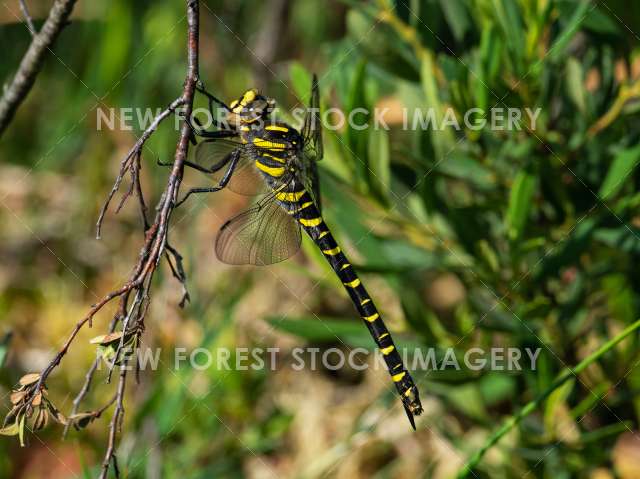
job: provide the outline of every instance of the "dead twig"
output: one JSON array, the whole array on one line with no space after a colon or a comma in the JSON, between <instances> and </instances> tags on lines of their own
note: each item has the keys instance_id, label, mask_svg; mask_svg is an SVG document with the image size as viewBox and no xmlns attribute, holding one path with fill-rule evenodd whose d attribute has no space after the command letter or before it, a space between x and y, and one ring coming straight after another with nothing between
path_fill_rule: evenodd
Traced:
<instances>
[{"instance_id":1,"label":"dead twig","mask_svg":"<svg viewBox=\"0 0 640 479\"><path fill-rule=\"evenodd\" d=\"M35 36L37 32L36 31L34 23L27 6L25 0L19 0L19 3L21 11L24 17L30 32L32 36Z\"/></svg>"},{"instance_id":2,"label":"dead twig","mask_svg":"<svg viewBox=\"0 0 640 479\"><path fill-rule=\"evenodd\" d=\"M148 128L147 128L129 151L121 163L120 169L113 186L99 214L96 226L96 238L100 240L101 234L101 228L104 217L112 199L119 189L122 181L128 169L130 169L132 164L132 159L138 164L137 171L139 171L139 158L146 142L156 130L161 122L181 106L185 104L184 94L176 99L163 111L156 117ZM137 191L141 193L138 180L131 178L136 185ZM146 212L146 206L142 210ZM138 197L142 198L140 193Z\"/></svg>"},{"instance_id":3,"label":"dead twig","mask_svg":"<svg viewBox=\"0 0 640 479\"><path fill-rule=\"evenodd\" d=\"M53 5L45 22L40 31L34 34L35 30L32 25L28 12L25 14L30 31L33 37L30 46L25 54L13 79L0 98L0 136L10 123L18 107L26 97L34 83L37 75L41 69L45 54L50 50L62 30L67 23L73 8L77 0L56 0ZM21 9L23 5L21 1Z\"/></svg>"},{"instance_id":4,"label":"dead twig","mask_svg":"<svg viewBox=\"0 0 640 479\"><path fill-rule=\"evenodd\" d=\"M95 419L114 403L115 407L110 423L107 449L102 463L101 478L106 478L112 465L117 478L119 474L115 453L116 441L124 416L124 397L128 365L136 361L126 349L136 349L140 343L151 298L151 286L153 277L162 258L167 257L173 275L183 286L182 306L189 298L186 288L186 277L181 256L175 248L168 244L169 224L183 178L183 171L191 136L191 128L187 121L182 122L173 162L166 186L155 209L154 222L149 222L147 208L140 183L141 153L145 143L157 128L159 124L179 107L184 107L183 119L191 117L198 76L199 0L187 0L188 43L187 48L188 66L182 94L158 115L121 162L119 173L100 213L97 225L99 237L102 221L110 203L128 171L131 177L131 185L118 205L118 211L131 196L137 196L144 229L144 241L137 260L128 279L121 287L112 291L91 307L87 314L77 322L71 333L59 351L29 387L29 396L25 398L25 404L46 388L45 383L52 372L61 362L81 329L88 323L91 328L93 319L107 304L118 298L119 304L110 324L109 335L101 337L107 345L114 346L113 333L117 333L118 342L113 362L119 366L119 380L114 398L106 405L92 412L78 414L79 406L89 391L101 358L96 358L86 375L84 385L73 402L73 410L68 423L61 414L59 422L65 423L65 434L70 423L79 416L91 420Z\"/></svg>"}]
</instances>

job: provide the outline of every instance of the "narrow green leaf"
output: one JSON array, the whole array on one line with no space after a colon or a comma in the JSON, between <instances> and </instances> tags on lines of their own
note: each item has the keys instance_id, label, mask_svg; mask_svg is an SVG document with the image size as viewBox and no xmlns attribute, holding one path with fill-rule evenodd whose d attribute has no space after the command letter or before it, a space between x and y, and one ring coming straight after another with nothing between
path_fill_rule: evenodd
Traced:
<instances>
[{"instance_id":1,"label":"narrow green leaf","mask_svg":"<svg viewBox=\"0 0 640 479\"><path fill-rule=\"evenodd\" d=\"M586 0L583 0L574 5L573 13L566 25L550 48L548 56L551 62L555 62L561 59L566 52L568 46L571 40L578 31L582 23L588 15L588 9L592 7L591 2Z\"/></svg>"},{"instance_id":2,"label":"narrow green leaf","mask_svg":"<svg viewBox=\"0 0 640 479\"><path fill-rule=\"evenodd\" d=\"M19 421L18 432L20 444L21 447L25 447L24 434L25 425L26 417L25 415L22 415Z\"/></svg>"},{"instance_id":3,"label":"narrow green leaf","mask_svg":"<svg viewBox=\"0 0 640 479\"><path fill-rule=\"evenodd\" d=\"M378 192L382 199L386 199L390 188L391 179L390 164L389 136L387 131L381 128L375 128L370 131L369 138L368 151L369 155L370 183L372 190Z\"/></svg>"},{"instance_id":4,"label":"narrow green leaf","mask_svg":"<svg viewBox=\"0 0 640 479\"><path fill-rule=\"evenodd\" d=\"M0 435L10 436L14 436L19 434L19 430L20 428L18 420L17 419L14 423L5 427L0 429Z\"/></svg>"},{"instance_id":5,"label":"narrow green leaf","mask_svg":"<svg viewBox=\"0 0 640 479\"><path fill-rule=\"evenodd\" d=\"M514 241L520 238L523 232L531 210L536 184L536 177L531 173L525 170L521 170L517 175L512 188L510 195L506 221L509 238Z\"/></svg>"},{"instance_id":6,"label":"narrow green leaf","mask_svg":"<svg viewBox=\"0 0 640 479\"><path fill-rule=\"evenodd\" d=\"M438 164L438 171L451 176L468 182L484 190L492 189L495 185L495 175L487 168L482 165L475 159L454 152L445 160Z\"/></svg>"},{"instance_id":7,"label":"narrow green leaf","mask_svg":"<svg viewBox=\"0 0 640 479\"><path fill-rule=\"evenodd\" d=\"M440 5L443 11L445 17L451 29L456 40L460 43L464 38L464 36L470 26L470 20L464 4L461 0L440 0Z\"/></svg>"},{"instance_id":8,"label":"narrow green leaf","mask_svg":"<svg viewBox=\"0 0 640 479\"><path fill-rule=\"evenodd\" d=\"M544 409L544 421L545 429L551 434L554 430L554 426L558 421L558 409L564 404L571 393L575 384L575 380L569 380L564 384L550 394Z\"/></svg>"},{"instance_id":9,"label":"narrow green leaf","mask_svg":"<svg viewBox=\"0 0 640 479\"><path fill-rule=\"evenodd\" d=\"M3 366L7 356L9 349L10 341L11 343L12 334L13 333L9 332L0 340L0 367L2 367Z\"/></svg>"},{"instance_id":10,"label":"narrow green leaf","mask_svg":"<svg viewBox=\"0 0 640 479\"><path fill-rule=\"evenodd\" d=\"M633 148L620 151L616 156L613 161L599 191L599 195L603 200L607 200L613 197L622 187L624 183L637 164L640 157L640 145Z\"/></svg>"},{"instance_id":11,"label":"narrow green leaf","mask_svg":"<svg viewBox=\"0 0 640 479\"><path fill-rule=\"evenodd\" d=\"M492 0L493 9L496 17L505 37L505 45L510 53L510 57L515 69L516 74L524 74L523 70L524 66L522 62L524 58L524 49L525 45L524 32L520 9L517 2L513 0Z\"/></svg>"},{"instance_id":12,"label":"narrow green leaf","mask_svg":"<svg viewBox=\"0 0 640 479\"><path fill-rule=\"evenodd\" d=\"M586 91L584 87L583 74L582 66L578 60L572 57L567 60L567 81L566 85L568 94L580 112L584 114L586 110Z\"/></svg>"},{"instance_id":13,"label":"narrow green leaf","mask_svg":"<svg viewBox=\"0 0 640 479\"><path fill-rule=\"evenodd\" d=\"M291 63L289 70L289 74L293 88L298 98L302 101L306 100L305 103L308 103L308 98L310 93L311 75L301 63L295 61Z\"/></svg>"},{"instance_id":14,"label":"narrow green leaf","mask_svg":"<svg viewBox=\"0 0 640 479\"><path fill-rule=\"evenodd\" d=\"M439 89L436 80L435 67L433 55L428 55L423 58L421 69L421 79L423 90L425 97L425 107L422 111L424 117L435 120L435 125L431 121L428 127L431 131L432 139L437 161L445 156L453 149L455 142L453 134L450 128L445 128L441 130L437 127L442 126L445 113L439 95ZM432 112L432 117L429 113Z\"/></svg>"},{"instance_id":15,"label":"narrow green leaf","mask_svg":"<svg viewBox=\"0 0 640 479\"><path fill-rule=\"evenodd\" d=\"M346 318L343 320L332 318L311 316L311 317L290 318L274 317L268 317L267 321L271 323L273 327L280 330L300 337L309 341L327 342L336 341L338 338L350 342L352 345L355 342L359 344L364 343L371 346L371 341L368 333L361 323L350 318Z\"/></svg>"}]
</instances>

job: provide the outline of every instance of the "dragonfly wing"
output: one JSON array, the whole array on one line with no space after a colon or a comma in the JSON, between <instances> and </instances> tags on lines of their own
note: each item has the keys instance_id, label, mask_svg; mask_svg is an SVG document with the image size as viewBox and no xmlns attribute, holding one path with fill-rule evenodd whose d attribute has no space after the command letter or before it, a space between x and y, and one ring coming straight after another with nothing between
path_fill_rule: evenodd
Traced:
<instances>
[{"instance_id":1,"label":"dragonfly wing","mask_svg":"<svg viewBox=\"0 0 640 479\"><path fill-rule=\"evenodd\" d=\"M307 112L305 118L302 130L302 135L304 139L306 156L315 161L320 161L323 156L323 152L322 131L320 113L320 96L317 75L314 74L312 79L311 92L311 96Z\"/></svg>"},{"instance_id":2,"label":"dragonfly wing","mask_svg":"<svg viewBox=\"0 0 640 479\"><path fill-rule=\"evenodd\" d=\"M277 202L273 194L258 202L254 207L236 216L223 225L216 240L215 248L218 259L224 263L236 265L250 264L259 265L267 265L277 263L290 257L299 250L301 242L301 234L299 224Z\"/></svg>"},{"instance_id":3,"label":"dragonfly wing","mask_svg":"<svg viewBox=\"0 0 640 479\"><path fill-rule=\"evenodd\" d=\"M321 204L320 187L317 163L311 159L307 158L305 153L304 155L303 162L303 183L306 189L311 195L317 208L320 212L322 211Z\"/></svg>"},{"instance_id":4,"label":"dragonfly wing","mask_svg":"<svg viewBox=\"0 0 640 479\"><path fill-rule=\"evenodd\" d=\"M243 144L239 142L227 139L213 139L202 141L196 146L195 157L195 163L211 172L210 177L215 183L219 183L229 164L232 152L239 151L240 156L227 187L232 191L242 195L249 196L264 194L269 190L259 172L255 169L253 161L247 153Z\"/></svg>"},{"instance_id":5,"label":"dragonfly wing","mask_svg":"<svg viewBox=\"0 0 640 479\"><path fill-rule=\"evenodd\" d=\"M322 159L323 153L322 130L320 116L320 99L318 81L317 77L314 73L312 80L311 91L311 96L302 131L302 135L304 140L304 148L302 158L304 180L303 182L307 191L311 193L318 209L321 211L321 204L319 178L317 166L316 162Z\"/></svg>"}]
</instances>

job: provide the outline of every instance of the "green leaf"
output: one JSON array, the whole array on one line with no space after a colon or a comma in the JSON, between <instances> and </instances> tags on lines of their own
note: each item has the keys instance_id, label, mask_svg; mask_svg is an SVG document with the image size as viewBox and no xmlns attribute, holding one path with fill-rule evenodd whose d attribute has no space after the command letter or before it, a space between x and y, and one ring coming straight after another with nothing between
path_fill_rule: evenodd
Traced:
<instances>
[{"instance_id":1,"label":"green leaf","mask_svg":"<svg viewBox=\"0 0 640 479\"><path fill-rule=\"evenodd\" d=\"M563 420L558 417L558 410L567 400L573 389L575 384L575 380L569 380L551 393L548 398L544 409L544 419L545 429L550 433L554 433L554 425ZM564 427L561 423L558 427Z\"/></svg>"},{"instance_id":2,"label":"green leaf","mask_svg":"<svg viewBox=\"0 0 640 479\"><path fill-rule=\"evenodd\" d=\"M18 431L19 439L21 447L25 447L24 434L25 425L26 417L24 414L20 419L19 422Z\"/></svg>"},{"instance_id":3,"label":"green leaf","mask_svg":"<svg viewBox=\"0 0 640 479\"><path fill-rule=\"evenodd\" d=\"M521 237L530 214L536 187L536 176L526 170L521 170L516 177L510 195L506 221L509 238L513 241L517 240Z\"/></svg>"},{"instance_id":4,"label":"green leaf","mask_svg":"<svg viewBox=\"0 0 640 479\"><path fill-rule=\"evenodd\" d=\"M464 38L464 36L470 26L470 20L466 8L461 0L440 0L440 5L443 11L445 17L451 29L456 40L460 43Z\"/></svg>"},{"instance_id":5,"label":"green leaf","mask_svg":"<svg viewBox=\"0 0 640 479\"><path fill-rule=\"evenodd\" d=\"M289 74L293 88L298 98L306 104L309 98L311 81L311 75L301 63L295 61L291 63L289 70Z\"/></svg>"},{"instance_id":6,"label":"green leaf","mask_svg":"<svg viewBox=\"0 0 640 479\"><path fill-rule=\"evenodd\" d=\"M2 367L3 366L7 356L9 349L10 341L11 343L12 334L13 333L9 332L0 340L0 367Z\"/></svg>"},{"instance_id":7,"label":"green leaf","mask_svg":"<svg viewBox=\"0 0 640 479\"><path fill-rule=\"evenodd\" d=\"M369 138L368 151L369 155L370 183L372 190L378 193L382 199L387 199L391 181L390 162L389 135L387 131L381 128L375 128L370 131Z\"/></svg>"},{"instance_id":8,"label":"green leaf","mask_svg":"<svg viewBox=\"0 0 640 479\"><path fill-rule=\"evenodd\" d=\"M517 3L513 0L492 0L493 9L496 17L505 37L505 47L509 50L511 59L515 68L516 74L524 74L522 61L524 57L524 47L525 45L523 24L520 10Z\"/></svg>"},{"instance_id":9,"label":"green leaf","mask_svg":"<svg viewBox=\"0 0 640 479\"><path fill-rule=\"evenodd\" d=\"M431 109L434 113L435 125L430 123L431 134L437 161L444 157L451 152L455 145L455 140L452 132L450 128L446 128L439 130L438 126L442 125L445 113L440 97L440 90L436 82L435 63L433 55L424 56L421 67L421 79L423 91L425 98L425 108L417 110L418 113L422 110L422 114L426 116Z\"/></svg>"},{"instance_id":10,"label":"green leaf","mask_svg":"<svg viewBox=\"0 0 640 479\"><path fill-rule=\"evenodd\" d=\"M600 199L607 200L613 197L622 187L625 181L635 167L640 157L640 144L634 148L623 150L617 154L612 163L599 191Z\"/></svg>"},{"instance_id":11,"label":"green leaf","mask_svg":"<svg viewBox=\"0 0 640 479\"><path fill-rule=\"evenodd\" d=\"M343 320L318 316L307 316L296 318L268 317L267 320L274 327L280 330L300 337L309 341L320 342L331 342L340 339L353 345L372 347L373 343L366 329L361 322L356 321L352 318L346 318Z\"/></svg>"},{"instance_id":12,"label":"green leaf","mask_svg":"<svg viewBox=\"0 0 640 479\"><path fill-rule=\"evenodd\" d=\"M5 427L0 429L0 435L10 436L14 436L19 434L20 427L19 422L17 419L14 423Z\"/></svg>"},{"instance_id":13,"label":"green leaf","mask_svg":"<svg viewBox=\"0 0 640 479\"><path fill-rule=\"evenodd\" d=\"M584 87L583 74L582 66L578 60L572 57L567 60L567 81L566 85L568 94L580 112L584 114L586 110L586 91Z\"/></svg>"},{"instance_id":14,"label":"green leaf","mask_svg":"<svg viewBox=\"0 0 640 479\"><path fill-rule=\"evenodd\" d=\"M563 57L571 40L580 28L582 23L588 15L588 11L592 6L590 1L583 0L578 2L572 2L573 4L572 15L561 32L550 47L549 56L550 61L555 63Z\"/></svg>"},{"instance_id":15,"label":"green leaf","mask_svg":"<svg viewBox=\"0 0 640 479\"><path fill-rule=\"evenodd\" d=\"M454 152L452 152L446 159L438 164L438 171L443 173L470 183L484 190L491 190L495 185L495 176L490 170L479 163L476 159Z\"/></svg>"},{"instance_id":16,"label":"green leaf","mask_svg":"<svg viewBox=\"0 0 640 479\"><path fill-rule=\"evenodd\" d=\"M603 11L600 7L590 8L582 23L584 28L601 34L614 35L620 35L620 26L611 16L613 12L605 10ZM575 9L576 0L566 0L557 3L558 10L560 11L562 16L569 16Z\"/></svg>"}]
</instances>

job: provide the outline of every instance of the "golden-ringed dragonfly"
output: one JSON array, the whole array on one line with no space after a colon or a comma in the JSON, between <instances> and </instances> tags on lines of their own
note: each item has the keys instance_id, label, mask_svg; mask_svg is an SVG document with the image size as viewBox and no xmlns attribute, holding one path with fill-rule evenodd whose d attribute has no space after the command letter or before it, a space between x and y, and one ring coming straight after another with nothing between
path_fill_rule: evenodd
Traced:
<instances>
[{"instance_id":1,"label":"golden-ringed dragonfly","mask_svg":"<svg viewBox=\"0 0 640 479\"><path fill-rule=\"evenodd\" d=\"M270 120L276 102L252 89L228 105L199 88L209 98L209 108L213 115L213 102L224 108L225 117L224 126L210 132L192 124L194 134L204 139L196 145L195 161L184 164L213 176L218 185L212 187L190 189L180 203L193 193L212 192L227 187L241 195L263 195L253 207L229 220L221 227L215 243L216 256L223 262L234 265L250 264L267 265L283 261L297 252L301 243L301 228L305 231L321 251L342 283L383 356L411 424L415 430L414 415L422 414L422 408L417 387L404 365L391 336L370 296L322 217L316 162L323 157L322 137L319 110L319 90L315 74L312 81L310 102L301 132L284 123Z\"/></svg>"}]
</instances>

